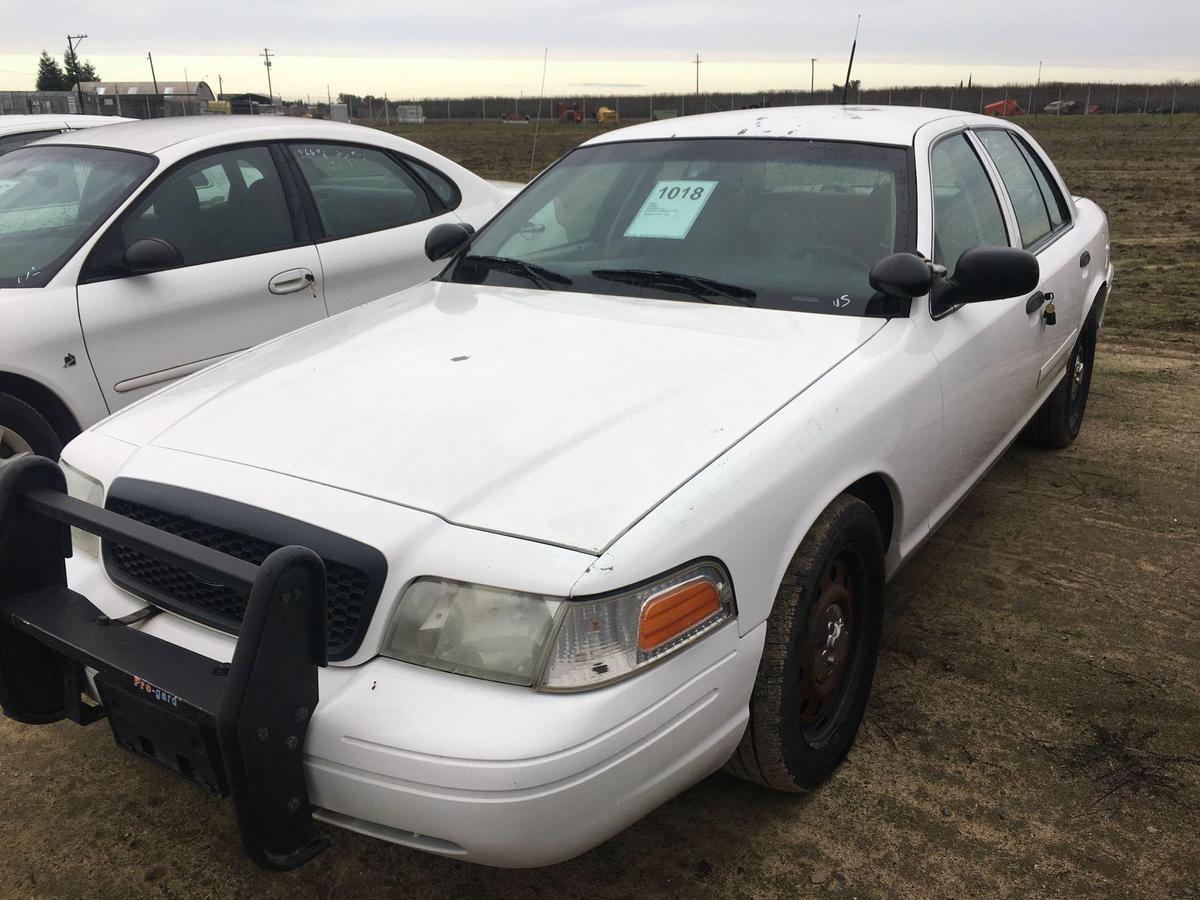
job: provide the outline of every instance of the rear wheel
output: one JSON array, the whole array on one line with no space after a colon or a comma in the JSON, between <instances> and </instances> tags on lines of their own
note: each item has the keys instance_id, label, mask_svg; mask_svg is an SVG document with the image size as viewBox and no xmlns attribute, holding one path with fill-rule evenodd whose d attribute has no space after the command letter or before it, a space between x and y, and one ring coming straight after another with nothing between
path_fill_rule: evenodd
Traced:
<instances>
[{"instance_id":1,"label":"rear wheel","mask_svg":"<svg viewBox=\"0 0 1200 900\"><path fill-rule=\"evenodd\" d=\"M1026 441L1036 446L1061 449L1070 445L1078 435L1082 425L1089 393L1096 346L1097 332L1094 319L1089 316L1074 347L1061 381L1032 419L1023 434Z\"/></svg>"},{"instance_id":2,"label":"rear wheel","mask_svg":"<svg viewBox=\"0 0 1200 900\"><path fill-rule=\"evenodd\" d=\"M883 545L877 520L869 507L859 499L843 494L825 510L804 539L789 565L767 624L766 642L750 704L750 720L744 738L726 768L733 774L778 790L797 791L816 786L831 774L849 751L864 713L874 672L882 623Z\"/></svg>"},{"instance_id":3,"label":"rear wheel","mask_svg":"<svg viewBox=\"0 0 1200 900\"><path fill-rule=\"evenodd\" d=\"M61 441L50 423L31 406L12 395L0 393L0 463L24 454L33 453L56 459L62 450Z\"/></svg>"}]
</instances>

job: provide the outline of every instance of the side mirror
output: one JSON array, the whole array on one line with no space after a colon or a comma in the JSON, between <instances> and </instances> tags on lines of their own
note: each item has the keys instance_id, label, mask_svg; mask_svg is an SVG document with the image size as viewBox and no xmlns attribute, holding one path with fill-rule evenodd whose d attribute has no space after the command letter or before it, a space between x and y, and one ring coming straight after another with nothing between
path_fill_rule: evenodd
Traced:
<instances>
[{"instance_id":1,"label":"side mirror","mask_svg":"<svg viewBox=\"0 0 1200 900\"><path fill-rule=\"evenodd\" d=\"M886 295L909 299L922 296L930 291L933 283L933 272L928 262L918 255L906 252L899 252L886 256L873 265L869 274L869 281L872 288Z\"/></svg>"},{"instance_id":2,"label":"side mirror","mask_svg":"<svg viewBox=\"0 0 1200 900\"><path fill-rule=\"evenodd\" d=\"M935 284L933 294L934 304L944 308L962 303L983 302L1028 294L1036 289L1040 280L1040 268L1036 256L1022 249L992 246L981 246L966 250L959 258L952 276Z\"/></svg>"},{"instance_id":3,"label":"side mirror","mask_svg":"<svg viewBox=\"0 0 1200 900\"><path fill-rule=\"evenodd\" d=\"M138 239L128 247L123 256L123 260L129 271L135 274L142 274L181 266L184 262L182 254L178 248L168 240L153 237Z\"/></svg>"},{"instance_id":4,"label":"side mirror","mask_svg":"<svg viewBox=\"0 0 1200 900\"><path fill-rule=\"evenodd\" d=\"M445 258L460 248L474 233L473 226L456 223L444 223L434 227L427 236L425 243L425 254L430 261L437 261Z\"/></svg>"}]
</instances>

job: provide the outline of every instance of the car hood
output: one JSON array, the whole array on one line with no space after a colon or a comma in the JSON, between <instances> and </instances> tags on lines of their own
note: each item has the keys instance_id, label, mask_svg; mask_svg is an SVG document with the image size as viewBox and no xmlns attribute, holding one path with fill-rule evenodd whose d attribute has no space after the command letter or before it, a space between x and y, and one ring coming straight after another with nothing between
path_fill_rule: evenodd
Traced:
<instances>
[{"instance_id":1,"label":"car hood","mask_svg":"<svg viewBox=\"0 0 1200 900\"><path fill-rule=\"evenodd\" d=\"M211 368L133 406L97 426L97 430L127 442L198 454L290 475L430 512L450 522L598 553L650 509L871 337L885 320L657 300L430 282L288 335Z\"/></svg>"}]
</instances>

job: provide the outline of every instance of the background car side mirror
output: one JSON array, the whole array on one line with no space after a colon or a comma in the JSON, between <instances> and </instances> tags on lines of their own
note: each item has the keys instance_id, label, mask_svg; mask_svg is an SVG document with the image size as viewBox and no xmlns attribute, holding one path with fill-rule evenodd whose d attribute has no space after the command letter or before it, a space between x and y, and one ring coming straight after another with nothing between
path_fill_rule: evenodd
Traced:
<instances>
[{"instance_id":1,"label":"background car side mirror","mask_svg":"<svg viewBox=\"0 0 1200 900\"><path fill-rule=\"evenodd\" d=\"M184 262L182 254L176 245L166 239L152 237L135 240L123 253L123 262L132 274L142 274L181 266Z\"/></svg>"},{"instance_id":2,"label":"background car side mirror","mask_svg":"<svg viewBox=\"0 0 1200 900\"><path fill-rule=\"evenodd\" d=\"M872 288L886 295L909 299L922 296L930 291L933 281L933 272L929 264L923 257L907 252L892 253L878 261L872 267L869 274L869 281Z\"/></svg>"},{"instance_id":3,"label":"background car side mirror","mask_svg":"<svg viewBox=\"0 0 1200 900\"><path fill-rule=\"evenodd\" d=\"M932 298L936 307L944 308L962 303L983 302L1028 294L1037 288L1040 280L1040 267L1036 257L1023 249L993 246L981 246L966 250L959 258L952 276L947 279L938 279L933 286Z\"/></svg>"},{"instance_id":4,"label":"background car side mirror","mask_svg":"<svg viewBox=\"0 0 1200 900\"><path fill-rule=\"evenodd\" d=\"M470 239L474 232L473 226L456 223L443 223L434 227L427 236L425 243L425 254L430 261L437 261L445 258L457 250Z\"/></svg>"}]
</instances>

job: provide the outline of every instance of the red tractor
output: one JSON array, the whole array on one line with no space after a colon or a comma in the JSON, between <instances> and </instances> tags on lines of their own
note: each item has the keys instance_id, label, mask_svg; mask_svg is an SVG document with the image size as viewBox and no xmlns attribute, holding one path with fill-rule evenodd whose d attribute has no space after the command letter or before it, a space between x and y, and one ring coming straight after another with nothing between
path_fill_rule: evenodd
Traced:
<instances>
[{"instance_id":1,"label":"red tractor","mask_svg":"<svg viewBox=\"0 0 1200 900\"><path fill-rule=\"evenodd\" d=\"M578 102L568 104L566 101L558 101L558 119L560 123L571 124L579 124L583 122L586 117L586 110L585 105Z\"/></svg>"}]
</instances>

